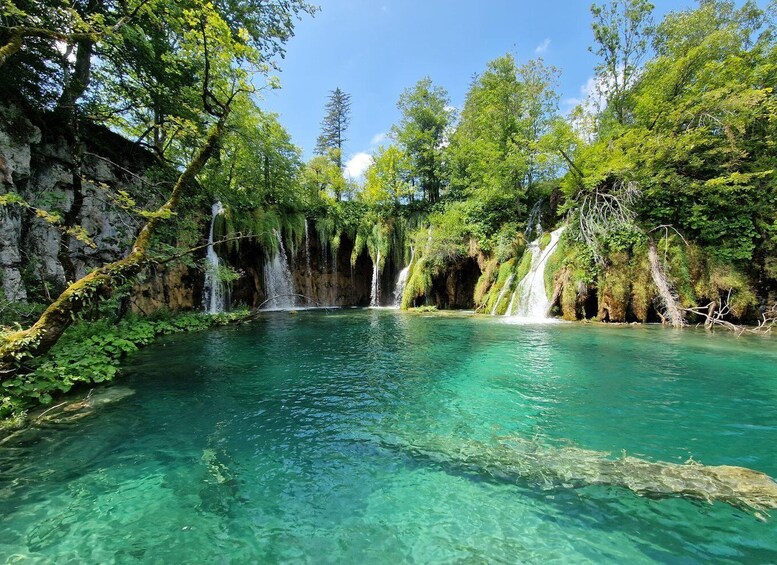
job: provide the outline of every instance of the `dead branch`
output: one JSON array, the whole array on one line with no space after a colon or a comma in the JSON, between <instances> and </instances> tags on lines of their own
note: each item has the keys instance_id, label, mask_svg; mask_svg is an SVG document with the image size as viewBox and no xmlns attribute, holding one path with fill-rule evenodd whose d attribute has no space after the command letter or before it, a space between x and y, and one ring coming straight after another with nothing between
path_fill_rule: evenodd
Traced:
<instances>
[{"instance_id":1,"label":"dead branch","mask_svg":"<svg viewBox=\"0 0 777 565\"><path fill-rule=\"evenodd\" d=\"M254 309L255 313L259 311L266 305L274 300L280 298L291 297L295 297L302 298L317 307L322 307L322 305L311 298L305 295L296 293L290 293L288 294L283 294L275 295L267 299Z\"/></svg>"},{"instance_id":2,"label":"dead branch","mask_svg":"<svg viewBox=\"0 0 777 565\"><path fill-rule=\"evenodd\" d=\"M700 317L704 319L704 327L708 330L713 330L718 326L733 332L738 337L746 333L753 334L766 334L771 333L772 329L777 325L777 303L767 306L762 312L757 325L753 326L748 326L739 324L735 324L726 318L731 314L730 300L733 289L729 289L725 298L719 306L714 300L703 306L692 307L682 309L686 312Z\"/></svg>"},{"instance_id":3,"label":"dead branch","mask_svg":"<svg viewBox=\"0 0 777 565\"><path fill-rule=\"evenodd\" d=\"M196 246L166 258L159 260L151 260L152 263L160 265L168 263L172 261L206 248L212 245L217 245L245 239L254 239L258 237L256 235L239 233L238 235L226 238L216 241Z\"/></svg>"},{"instance_id":4,"label":"dead branch","mask_svg":"<svg viewBox=\"0 0 777 565\"><path fill-rule=\"evenodd\" d=\"M673 225L669 224L662 224L648 231L648 233L653 233L653 232L661 229L664 230L664 235L663 239L665 243L664 246L664 263L667 264L668 252L668 245L669 229L673 230L683 241L688 248L689 244L688 242L684 237Z\"/></svg>"},{"instance_id":5,"label":"dead branch","mask_svg":"<svg viewBox=\"0 0 777 565\"><path fill-rule=\"evenodd\" d=\"M682 327L686 324L683 315L683 310L679 304L679 297L658 257L656 245L654 240L650 237L648 248L648 258L650 265L651 276L657 289L661 303L657 310L662 319L662 323L670 322L673 327L678 328Z\"/></svg>"},{"instance_id":6,"label":"dead branch","mask_svg":"<svg viewBox=\"0 0 777 565\"><path fill-rule=\"evenodd\" d=\"M641 191L637 182L617 182L609 193L598 189L585 193L581 200L578 215L578 239L587 245L591 250L597 262L603 263L603 257L601 253L602 242L608 235L618 231L636 229L635 223L636 215L634 206L641 195Z\"/></svg>"}]
</instances>

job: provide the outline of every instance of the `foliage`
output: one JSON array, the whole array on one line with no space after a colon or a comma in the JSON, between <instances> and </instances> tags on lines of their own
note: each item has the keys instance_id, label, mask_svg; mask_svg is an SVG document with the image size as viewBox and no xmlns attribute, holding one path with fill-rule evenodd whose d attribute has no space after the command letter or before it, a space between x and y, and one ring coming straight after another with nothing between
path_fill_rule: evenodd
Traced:
<instances>
[{"instance_id":1,"label":"foliage","mask_svg":"<svg viewBox=\"0 0 777 565\"><path fill-rule=\"evenodd\" d=\"M536 59L520 67L509 53L489 63L486 71L475 80L467 95L460 122L452 136L448 152L450 163L450 197L467 201L471 223L476 226L477 238L482 247L487 249L494 243L491 238L507 223L516 223L525 218L529 208L528 197L540 181L553 176L557 170L557 158L551 148L550 133L558 101L553 85L559 72Z\"/></svg>"},{"instance_id":2,"label":"foliage","mask_svg":"<svg viewBox=\"0 0 777 565\"><path fill-rule=\"evenodd\" d=\"M619 124L624 124L627 118L628 94L638 79L642 64L647 53L653 31L652 11L654 6L646 0L613 0L608 3L590 7L594 20L592 26L595 43L591 50L599 59L596 69L596 93L606 105L608 115L613 115Z\"/></svg>"},{"instance_id":3,"label":"foliage","mask_svg":"<svg viewBox=\"0 0 777 565\"><path fill-rule=\"evenodd\" d=\"M387 147L380 147L373 157L373 161L365 173L365 183L364 188L360 195L361 200L375 206L398 206L402 203L408 202L414 196L415 190L412 183L413 175L412 162L408 154L394 144Z\"/></svg>"},{"instance_id":4,"label":"foliage","mask_svg":"<svg viewBox=\"0 0 777 565\"><path fill-rule=\"evenodd\" d=\"M11 418L20 419L20 414L38 405L48 405L59 395L66 393L76 386L83 386L111 381L118 374L120 361L127 355L152 342L159 336L182 332L198 331L214 326L225 325L245 318L248 312L239 311L209 316L201 314L185 314L172 317L159 313L156 318L127 318L117 323L109 318L93 322L82 322L71 327L48 355L34 360L31 372L3 381L0 387L0 420Z\"/></svg>"},{"instance_id":5,"label":"foliage","mask_svg":"<svg viewBox=\"0 0 777 565\"><path fill-rule=\"evenodd\" d=\"M433 313L438 311L437 307L433 305L426 305L424 306L409 308L408 311L416 313Z\"/></svg>"},{"instance_id":6,"label":"foliage","mask_svg":"<svg viewBox=\"0 0 777 565\"><path fill-rule=\"evenodd\" d=\"M433 273L423 256L412 264L408 279L402 298L401 308L406 310L414 306L417 299L424 297L428 297L432 289L432 283Z\"/></svg>"},{"instance_id":7,"label":"foliage","mask_svg":"<svg viewBox=\"0 0 777 565\"><path fill-rule=\"evenodd\" d=\"M403 113L400 122L392 128L392 134L412 162L413 177L410 183L422 191L422 198L432 203L439 201L445 180L443 151L447 131L453 119L453 114L447 92L441 87L435 86L430 78L426 77L417 82L413 88L405 90L400 97L396 107Z\"/></svg>"}]
</instances>

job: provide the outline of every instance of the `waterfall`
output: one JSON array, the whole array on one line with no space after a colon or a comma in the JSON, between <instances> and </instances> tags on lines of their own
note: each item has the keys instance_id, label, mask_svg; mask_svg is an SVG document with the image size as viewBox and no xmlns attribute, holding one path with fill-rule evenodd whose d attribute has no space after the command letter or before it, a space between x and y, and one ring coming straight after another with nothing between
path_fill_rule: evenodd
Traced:
<instances>
[{"instance_id":1,"label":"waterfall","mask_svg":"<svg viewBox=\"0 0 777 565\"><path fill-rule=\"evenodd\" d=\"M371 288L370 306L375 307L379 306L380 298L380 268L379 268L381 257L380 252L378 249L376 261L374 261Z\"/></svg>"},{"instance_id":2,"label":"waterfall","mask_svg":"<svg viewBox=\"0 0 777 565\"><path fill-rule=\"evenodd\" d=\"M541 224L541 222L543 199L536 201L529 213L527 221L527 225L524 234L527 239L533 234L536 238L540 238L544 233Z\"/></svg>"},{"instance_id":3,"label":"waterfall","mask_svg":"<svg viewBox=\"0 0 777 565\"><path fill-rule=\"evenodd\" d=\"M499 304L501 303L513 280L515 275L511 273L503 286L491 311L491 315L496 315Z\"/></svg>"},{"instance_id":4,"label":"waterfall","mask_svg":"<svg viewBox=\"0 0 777 565\"><path fill-rule=\"evenodd\" d=\"M544 275L545 267L550 256L555 252L560 237L564 229L564 226L552 232L550 241L545 249L541 251L539 238L530 243L527 251L531 253L531 264L528 274L520 281L511 301L511 305L505 315L528 321L539 321L546 320L551 305L546 293ZM513 314L514 304L517 304L517 311Z\"/></svg>"},{"instance_id":5,"label":"waterfall","mask_svg":"<svg viewBox=\"0 0 777 565\"><path fill-rule=\"evenodd\" d=\"M314 300L312 284L312 273L310 257L311 249L310 250L309 227L307 217L305 220L305 246L306 268L306 291L309 299Z\"/></svg>"},{"instance_id":6,"label":"waterfall","mask_svg":"<svg viewBox=\"0 0 777 565\"><path fill-rule=\"evenodd\" d=\"M296 307L296 297L292 296L295 292L286 254L281 235L276 229L273 229L273 235L277 242L277 248L272 256L268 255L265 262L263 270L265 290L267 299L273 299L266 304L271 309L290 309Z\"/></svg>"},{"instance_id":7,"label":"waterfall","mask_svg":"<svg viewBox=\"0 0 777 565\"><path fill-rule=\"evenodd\" d=\"M410 270L414 256L414 250L411 246L411 255L410 262L400 272L397 279L394 294L394 306L397 308L401 307L402 297L408 281Z\"/></svg>"},{"instance_id":8,"label":"waterfall","mask_svg":"<svg viewBox=\"0 0 777 565\"><path fill-rule=\"evenodd\" d=\"M224 209L221 203L217 201L212 206L212 217L209 230L208 241L206 256L206 266L203 295L204 309L206 313L213 314L222 312L226 309L227 295L225 286L223 282L219 280L219 269L220 261L214 247L214 227L217 216L222 213Z\"/></svg>"}]
</instances>

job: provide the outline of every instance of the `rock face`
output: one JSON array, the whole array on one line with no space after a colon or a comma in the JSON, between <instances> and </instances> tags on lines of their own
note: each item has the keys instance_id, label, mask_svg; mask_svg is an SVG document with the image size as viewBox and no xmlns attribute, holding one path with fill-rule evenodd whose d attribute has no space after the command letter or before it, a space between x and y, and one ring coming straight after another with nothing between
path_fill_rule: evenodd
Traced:
<instances>
[{"instance_id":1,"label":"rock face","mask_svg":"<svg viewBox=\"0 0 777 565\"><path fill-rule=\"evenodd\" d=\"M143 220L123 208L114 196L122 190L144 208L154 207L160 196L142 175L156 160L147 151L105 128L83 124L78 147L68 129L56 115L30 114L8 102L0 103L0 199L7 201L0 205L0 300L48 303L72 282L96 267L125 256ZM311 219L306 238L295 246L285 241L286 262L294 291L308 298L297 299L297 306L369 306L374 266L366 249L351 263L354 240L342 233L336 250L320 239ZM151 268L141 275L131 294L128 306L135 312L149 314L160 309L201 309L204 270L171 263L167 268ZM263 270L269 254L259 244L245 240L236 252L217 246L216 250L226 263L242 274L231 286L231 306L257 307L268 298ZM473 292L480 270L475 260L465 259L434 279L433 290L423 301L444 308L472 308ZM393 306L397 275L404 266L392 252L379 275L379 305ZM80 226L89 239L79 238L42 217L43 213L57 215L65 227ZM208 210L202 210L203 243L208 232ZM80 147L83 157L79 165L74 157ZM7 202L19 197L27 204Z\"/></svg>"},{"instance_id":2,"label":"rock face","mask_svg":"<svg viewBox=\"0 0 777 565\"><path fill-rule=\"evenodd\" d=\"M153 156L138 146L104 128L85 124L81 133L83 157L80 169L75 161L75 141L55 115L26 115L18 106L0 103L0 198L21 197L30 207L11 204L0 206L0 289L5 300L47 302L65 288L67 282L80 278L96 267L125 255L140 226L139 216L128 213L113 197L118 191L124 191L135 198L139 205L153 204L155 191L139 175L155 162ZM139 287L139 301L145 300L146 307L165 305L188 308L194 305L192 292L182 294L172 291L180 282L183 273L174 271ZM57 215L66 227L81 226L89 239L84 241L43 218L41 212Z\"/></svg>"},{"instance_id":3,"label":"rock face","mask_svg":"<svg viewBox=\"0 0 777 565\"><path fill-rule=\"evenodd\" d=\"M475 258L467 257L449 267L442 275L432 278L432 290L430 298L433 304L441 309L472 309L474 305L474 289L481 274L481 270Z\"/></svg>"},{"instance_id":4,"label":"rock face","mask_svg":"<svg viewBox=\"0 0 777 565\"><path fill-rule=\"evenodd\" d=\"M344 234L341 238L341 243L336 251L323 244L312 228L307 243L292 250L287 244L286 258L294 291L308 298L298 298L297 306L368 306L370 301L372 263L366 251L359 255L355 265L351 265L350 259L354 242ZM268 297L263 272L268 256L266 250L256 244L250 243L241 246L239 252L222 254L229 264L242 273L241 278L234 282L230 293L232 306L245 305L249 307L259 307ZM395 269L388 261L381 278L384 283L386 304L390 302L394 284L391 277Z\"/></svg>"}]
</instances>

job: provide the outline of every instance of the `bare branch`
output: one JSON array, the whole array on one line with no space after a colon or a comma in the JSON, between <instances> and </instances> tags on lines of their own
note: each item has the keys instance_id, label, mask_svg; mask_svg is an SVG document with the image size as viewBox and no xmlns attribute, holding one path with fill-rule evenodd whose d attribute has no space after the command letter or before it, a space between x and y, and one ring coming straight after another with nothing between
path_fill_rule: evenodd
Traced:
<instances>
[{"instance_id":1,"label":"bare branch","mask_svg":"<svg viewBox=\"0 0 777 565\"><path fill-rule=\"evenodd\" d=\"M634 206L641 194L638 184L634 182L616 182L611 192L605 192L597 188L592 192L588 192L583 195L578 212L578 239L587 245L591 250L597 262L603 263L603 257L601 253L602 242L610 234L624 230L636 230L635 224L636 214Z\"/></svg>"},{"instance_id":2,"label":"bare branch","mask_svg":"<svg viewBox=\"0 0 777 565\"><path fill-rule=\"evenodd\" d=\"M688 308L683 309L689 313L704 318L704 325L705 329L712 330L716 327L722 327L735 333L735 335L740 336L746 333L755 334L766 334L771 333L772 329L777 325L777 303L767 306L761 313L760 320L756 326L748 326L734 323L726 319L731 313L730 299L733 289L729 289L725 298L718 307L717 303L713 301L706 305Z\"/></svg>"}]
</instances>

